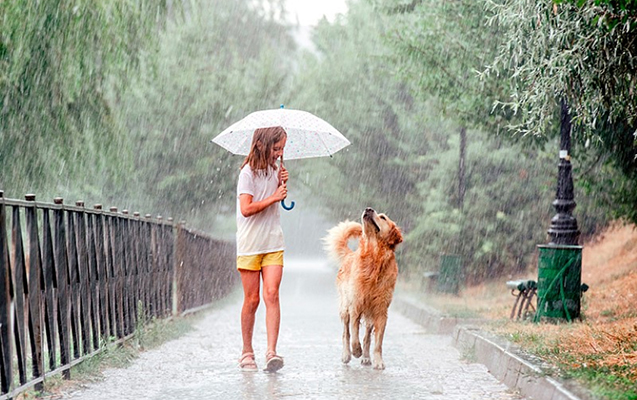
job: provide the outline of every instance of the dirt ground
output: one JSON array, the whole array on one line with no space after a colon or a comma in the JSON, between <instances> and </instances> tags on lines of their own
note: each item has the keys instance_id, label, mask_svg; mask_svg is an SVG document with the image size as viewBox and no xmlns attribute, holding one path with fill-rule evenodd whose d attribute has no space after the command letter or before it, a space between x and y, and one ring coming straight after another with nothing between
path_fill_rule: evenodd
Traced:
<instances>
[{"instance_id":1,"label":"dirt ground","mask_svg":"<svg viewBox=\"0 0 637 400\"><path fill-rule=\"evenodd\" d=\"M510 279L528 279L537 280L537 265L531 266L523 276L510 277L483 285L463 289L458 296L429 293L422 296L426 302L450 315L461 317L482 317L492 322L486 327L521 346L530 353L538 356L551 365L563 376L574 378L582 382L602 398L617 399L637 399L637 228L633 225L615 224L593 239L583 245L582 262L582 282L589 286L582 299L582 320L572 323L533 323L529 321L510 321L509 316L515 299L506 288L506 281Z\"/></svg>"}]
</instances>

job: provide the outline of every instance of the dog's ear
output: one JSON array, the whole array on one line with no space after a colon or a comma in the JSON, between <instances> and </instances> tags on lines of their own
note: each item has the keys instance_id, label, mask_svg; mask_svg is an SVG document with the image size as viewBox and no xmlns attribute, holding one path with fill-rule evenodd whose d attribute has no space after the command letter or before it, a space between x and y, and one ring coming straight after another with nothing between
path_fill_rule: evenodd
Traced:
<instances>
[{"instance_id":1,"label":"dog's ear","mask_svg":"<svg viewBox=\"0 0 637 400\"><path fill-rule=\"evenodd\" d=\"M391 250L395 249L397 245L403 241L403 236L401 231L397 226L393 226L389 232L387 238L387 243L388 243Z\"/></svg>"}]
</instances>

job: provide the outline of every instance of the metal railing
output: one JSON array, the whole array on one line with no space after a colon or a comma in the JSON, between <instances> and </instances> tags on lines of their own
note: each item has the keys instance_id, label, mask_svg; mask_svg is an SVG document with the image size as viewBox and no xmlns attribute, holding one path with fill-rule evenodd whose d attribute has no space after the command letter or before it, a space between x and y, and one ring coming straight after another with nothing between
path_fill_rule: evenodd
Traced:
<instances>
[{"instance_id":1,"label":"metal railing","mask_svg":"<svg viewBox=\"0 0 637 400\"><path fill-rule=\"evenodd\" d=\"M39 388L46 377L61 373L68 378L72 366L101 351L106 343L127 340L138 326L138 319L164 318L198 309L227 294L237 281L234 264L234 244L214 239L202 233L187 228L184 223L175 224L172 219L154 218L111 208L105 212L100 204L88 209L80 200L73 206L64 204L60 197L52 203L35 202L35 195L25 195L25 201L5 198L0 190L0 322L0 400L10 398L32 386Z\"/></svg>"}]
</instances>

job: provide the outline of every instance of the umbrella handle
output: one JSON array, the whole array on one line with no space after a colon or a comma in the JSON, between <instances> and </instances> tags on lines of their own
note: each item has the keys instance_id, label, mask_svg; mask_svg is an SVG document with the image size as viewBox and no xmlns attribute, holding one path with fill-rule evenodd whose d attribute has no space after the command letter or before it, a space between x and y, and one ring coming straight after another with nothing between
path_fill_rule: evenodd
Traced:
<instances>
[{"instance_id":1,"label":"umbrella handle","mask_svg":"<svg viewBox=\"0 0 637 400\"><path fill-rule=\"evenodd\" d=\"M289 211L293 209L295 205L295 203L293 200L290 205L291 206L288 206L285 204L285 200L282 200L281 203L282 208Z\"/></svg>"},{"instance_id":2,"label":"umbrella handle","mask_svg":"<svg viewBox=\"0 0 637 400\"><path fill-rule=\"evenodd\" d=\"M281 203L282 208L283 208L288 211L292 210L294 207L296 202L292 201L289 207L285 204L285 200L282 200ZM283 156L281 156L280 159L280 165L283 166ZM281 108L283 108L283 105L281 105ZM279 172L280 174L280 169ZM280 181L279 183L281 183Z\"/></svg>"}]
</instances>

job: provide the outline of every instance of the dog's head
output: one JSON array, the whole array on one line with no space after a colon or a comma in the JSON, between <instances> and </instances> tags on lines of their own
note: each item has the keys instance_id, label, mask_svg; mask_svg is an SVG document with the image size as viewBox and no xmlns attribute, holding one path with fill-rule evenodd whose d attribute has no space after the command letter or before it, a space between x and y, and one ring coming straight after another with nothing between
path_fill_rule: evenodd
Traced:
<instances>
[{"instance_id":1,"label":"dog's head","mask_svg":"<svg viewBox=\"0 0 637 400\"><path fill-rule=\"evenodd\" d=\"M397 245L403 241L402 233L396 224L384 214L379 214L371 208L366 208L362 215L363 234L368 238L377 240L379 242L386 243L391 250L394 250Z\"/></svg>"}]
</instances>

